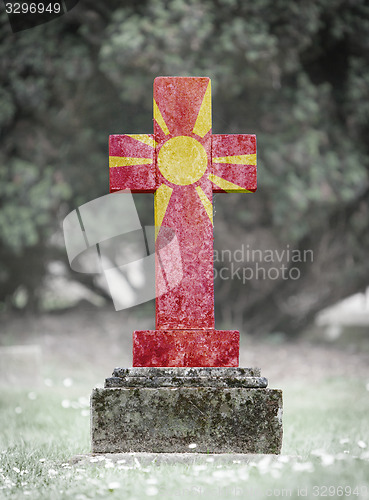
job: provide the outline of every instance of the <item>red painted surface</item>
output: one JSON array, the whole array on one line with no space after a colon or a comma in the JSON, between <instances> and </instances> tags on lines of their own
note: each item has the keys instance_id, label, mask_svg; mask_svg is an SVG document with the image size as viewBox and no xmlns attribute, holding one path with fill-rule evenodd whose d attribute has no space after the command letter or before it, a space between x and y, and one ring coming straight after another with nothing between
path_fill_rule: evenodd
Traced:
<instances>
[{"instance_id":1,"label":"red painted surface","mask_svg":"<svg viewBox=\"0 0 369 500\"><path fill-rule=\"evenodd\" d=\"M155 192L164 184L172 192L161 226L174 230L179 243L183 276L179 284L166 293L166 283L173 281L176 273L175 262L164 262L164 270L174 276L167 276L161 272L161 267L157 265L156 282L157 291L156 308L156 331L134 332L133 366L238 366L239 333L235 331L214 331L213 248L213 225L207 211L199 195L199 187L212 204L212 192L225 192L208 178L212 174L249 191L256 191L256 166L213 162L211 158L256 154L256 140L254 135L211 135L211 128L202 138L193 131L209 82L209 78L158 77L154 83L154 97L167 130L163 130L163 124L154 119L155 149L125 135L110 135L110 157L153 158L152 164L110 168L110 191L129 188L133 192ZM207 166L201 178L186 185L177 184L165 178L159 169L157 160L161 149L170 139L183 136L189 137L199 142L206 152ZM165 248L167 233L161 230L156 241L157 255Z\"/></svg>"},{"instance_id":2,"label":"red painted surface","mask_svg":"<svg viewBox=\"0 0 369 500\"><path fill-rule=\"evenodd\" d=\"M184 186L173 191L168 209L164 218L162 227L169 227L175 230L181 251L182 280L175 289L160 295L167 277L161 274L156 274L157 297L156 302L156 329L177 329L214 328L214 300L213 277L213 227L196 192L192 186ZM157 248L166 245L165 233L160 232L156 243ZM203 186L204 191L212 190L209 180L207 186ZM164 269L168 269L168 263L164 263Z\"/></svg>"},{"instance_id":3,"label":"red painted surface","mask_svg":"<svg viewBox=\"0 0 369 500\"><path fill-rule=\"evenodd\" d=\"M220 367L237 367L239 363L239 331L193 330L155 330L153 331L135 331L133 335L133 366L137 367L142 366L153 366L201 367L207 366Z\"/></svg>"},{"instance_id":4,"label":"red painted surface","mask_svg":"<svg viewBox=\"0 0 369 500\"><path fill-rule=\"evenodd\" d=\"M110 168L110 192L118 191L124 189L129 189L133 192L154 192L156 187L155 149L126 135L111 135L109 139L109 157L128 157L151 158L153 164L126 166Z\"/></svg>"},{"instance_id":5,"label":"red painted surface","mask_svg":"<svg viewBox=\"0 0 369 500\"><path fill-rule=\"evenodd\" d=\"M212 135L212 142L213 174L250 191L256 191L257 187L257 170L256 165L228 164L216 162L213 158L221 157L256 154L256 135L235 134L233 135ZM213 192L225 192L220 188L214 185Z\"/></svg>"},{"instance_id":6,"label":"red painted surface","mask_svg":"<svg viewBox=\"0 0 369 500\"><path fill-rule=\"evenodd\" d=\"M195 77L157 77L154 82L154 98L172 137L182 135L195 136L192 131L210 79L205 77L201 78ZM164 137L158 124L154 120L154 134L157 141L167 140L168 136ZM209 134L211 136L211 129Z\"/></svg>"},{"instance_id":7,"label":"red painted surface","mask_svg":"<svg viewBox=\"0 0 369 500\"><path fill-rule=\"evenodd\" d=\"M186 186L180 186L170 182L157 170L157 186L165 183L174 190L161 226L175 229L181 251L183 278L176 290L162 295L157 294L156 303L156 329L185 329L214 328L213 252L213 226L196 191L196 186L200 186L211 201L212 197L212 184L207 177L211 171L211 130L203 139L192 133L201 104L209 82L208 78L163 78L155 78L154 87L154 97L170 133L165 135L159 125L154 120L154 135L158 144L156 150L158 155L162 146L173 137L186 136L196 138L204 147L208 157L208 167L201 179L194 183ZM156 275L157 287L161 288L160 282L161 276ZM160 231L156 245L162 245Z\"/></svg>"}]
</instances>

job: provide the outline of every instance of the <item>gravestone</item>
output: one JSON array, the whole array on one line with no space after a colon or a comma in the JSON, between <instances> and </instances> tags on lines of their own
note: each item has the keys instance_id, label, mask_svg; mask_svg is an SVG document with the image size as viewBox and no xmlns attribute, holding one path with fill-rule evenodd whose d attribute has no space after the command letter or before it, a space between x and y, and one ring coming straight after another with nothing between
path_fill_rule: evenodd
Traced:
<instances>
[{"instance_id":1,"label":"gravestone","mask_svg":"<svg viewBox=\"0 0 369 500\"><path fill-rule=\"evenodd\" d=\"M156 329L133 332L133 368L115 368L112 377L106 379L104 388L94 390L91 399L91 419L92 451L100 453L129 452L279 453L282 442L282 391L267 389L267 381L256 368L239 368L239 331L215 330L214 317L213 260L213 213L212 196L214 192L254 192L256 188L256 139L253 134L211 135L211 83L209 78L180 77L159 77L154 80L154 134L110 135L110 192L128 189L133 192L154 193L156 264ZM175 233L180 251L173 252L168 242L168 232L165 227ZM179 267L182 275L176 286L168 290L166 283L176 281Z\"/></svg>"}]
</instances>

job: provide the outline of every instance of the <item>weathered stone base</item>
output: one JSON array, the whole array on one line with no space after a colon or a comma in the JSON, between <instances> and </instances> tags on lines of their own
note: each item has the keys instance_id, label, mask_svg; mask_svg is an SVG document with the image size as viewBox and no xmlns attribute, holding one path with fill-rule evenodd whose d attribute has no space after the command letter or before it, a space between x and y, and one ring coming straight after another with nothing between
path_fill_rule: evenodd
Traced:
<instances>
[{"instance_id":1,"label":"weathered stone base","mask_svg":"<svg viewBox=\"0 0 369 500\"><path fill-rule=\"evenodd\" d=\"M131 369L115 369L113 378L107 379L105 388L94 390L91 397L91 422L92 452L99 453L138 452L169 453L259 453L276 454L280 453L282 442L282 391L265 388L267 382L256 369L234 368L174 368L172 373L169 368L135 368ZM194 380L199 380L199 386L194 386ZM164 386L159 383L162 379Z\"/></svg>"}]
</instances>

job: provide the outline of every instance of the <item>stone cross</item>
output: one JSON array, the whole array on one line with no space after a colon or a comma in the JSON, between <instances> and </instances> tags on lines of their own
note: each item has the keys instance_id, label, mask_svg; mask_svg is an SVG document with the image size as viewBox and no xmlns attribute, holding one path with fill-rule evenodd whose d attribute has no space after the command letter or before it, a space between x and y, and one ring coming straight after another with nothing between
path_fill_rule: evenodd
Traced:
<instances>
[{"instance_id":1,"label":"stone cross","mask_svg":"<svg viewBox=\"0 0 369 500\"><path fill-rule=\"evenodd\" d=\"M215 367L238 366L239 331L216 331L214 323L213 253L213 213L212 196L214 192L254 192L256 188L256 137L252 135L212 135L211 104L211 83L209 78L181 77L157 77L154 82L154 134L112 135L109 143L110 192L127 189L135 193L154 193L156 240L156 331L135 331L133 339L133 366L187 366L192 367L211 366ZM180 257L165 251L167 237L163 227L174 230L180 249ZM180 258L183 273L177 285L167 292L165 287L166 283L175 281L178 268L178 258ZM165 260L163 272L158 259Z\"/></svg>"}]
</instances>

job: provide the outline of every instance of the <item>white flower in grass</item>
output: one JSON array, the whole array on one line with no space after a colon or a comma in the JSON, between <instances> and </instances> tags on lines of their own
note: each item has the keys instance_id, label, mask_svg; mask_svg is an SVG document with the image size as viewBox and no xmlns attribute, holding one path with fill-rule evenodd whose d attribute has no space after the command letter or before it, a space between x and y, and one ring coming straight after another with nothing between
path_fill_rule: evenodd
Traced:
<instances>
[{"instance_id":1,"label":"white flower in grass","mask_svg":"<svg viewBox=\"0 0 369 500\"><path fill-rule=\"evenodd\" d=\"M364 441L360 440L359 439L358 443L357 443L360 448L364 449L368 446L367 445Z\"/></svg>"},{"instance_id":2,"label":"white flower in grass","mask_svg":"<svg viewBox=\"0 0 369 500\"><path fill-rule=\"evenodd\" d=\"M125 459L121 459L117 461L117 464L121 464L126 463L126 460Z\"/></svg>"},{"instance_id":3,"label":"white flower in grass","mask_svg":"<svg viewBox=\"0 0 369 500\"><path fill-rule=\"evenodd\" d=\"M133 467L130 467L126 465L119 465L117 466L118 470L133 470Z\"/></svg>"},{"instance_id":4,"label":"white flower in grass","mask_svg":"<svg viewBox=\"0 0 369 500\"><path fill-rule=\"evenodd\" d=\"M243 481L247 481L249 478L249 472L247 468L246 467L242 467L244 468L239 469L238 473L239 479Z\"/></svg>"},{"instance_id":5,"label":"white flower in grass","mask_svg":"<svg viewBox=\"0 0 369 500\"><path fill-rule=\"evenodd\" d=\"M343 445L344 444L350 443L349 442L349 438L341 438L339 441L339 443Z\"/></svg>"},{"instance_id":6,"label":"white flower in grass","mask_svg":"<svg viewBox=\"0 0 369 500\"><path fill-rule=\"evenodd\" d=\"M324 466L328 466L332 465L335 461L335 457L332 455L329 454L325 454L321 456L321 464Z\"/></svg>"},{"instance_id":7,"label":"white flower in grass","mask_svg":"<svg viewBox=\"0 0 369 500\"><path fill-rule=\"evenodd\" d=\"M149 496L156 496L158 494L159 490L154 486L150 486L150 487L146 489L146 495Z\"/></svg>"},{"instance_id":8,"label":"white flower in grass","mask_svg":"<svg viewBox=\"0 0 369 500\"><path fill-rule=\"evenodd\" d=\"M203 464L197 464L193 465L193 470L197 472L200 471L207 470L207 465Z\"/></svg>"},{"instance_id":9,"label":"white flower in grass","mask_svg":"<svg viewBox=\"0 0 369 500\"><path fill-rule=\"evenodd\" d=\"M93 463L99 462L100 460L100 456L99 458L97 457L92 457L91 459L90 457L90 462Z\"/></svg>"},{"instance_id":10,"label":"white flower in grass","mask_svg":"<svg viewBox=\"0 0 369 500\"><path fill-rule=\"evenodd\" d=\"M270 473L273 478L276 479L280 478L281 476L281 472L279 470L275 469L271 469Z\"/></svg>"},{"instance_id":11,"label":"white flower in grass","mask_svg":"<svg viewBox=\"0 0 369 500\"><path fill-rule=\"evenodd\" d=\"M81 410L81 416L86 417L88 417L90 415L90 411L86 409L82 409L84 410Z\"/></svg>"},{"instance_id":12,"label":"white flower in grass","mask_svg":"<svg viewBox=\"0 0 369 500\"><path fill-rule=\"evenodd\" d=\"M48 472L49 477L54 477L59 473L54 469L49 469Z\"/></svg>"},{"instance_id":13,"label":"white flower in grass","mask_svg":"<svg viewBox=\"0 0 369 500\"><path fill-rule=\"evenodd\" d=\"M154 477L150 477L146 480L147 484L154 485L158 483L158 480Z\"/></svg>"},{"instance_id":14,"label":"white flower in grass","mask_svg":"<svg viewBox=\"0 0 369 500\"><path fill-rule=\"evenodd\" d=\"M272 464L273 469L281 470L283 467L283 463L276 461Z\"/></svg>"},{"instance_id":15,"label":"white flower in grass","mask_svg":"<svg viewBox=\"0 0 369 500\"><path fill-rule=\"evenodd\" d=\"M69 408L71 406L71 402L68 400L66 399L61 402L61 406L64 408Z\"/></svg>"},{"instance_id":16,"label":"white flower in grass","mask_svg":"<svg viewBox=\"0 0 369 500\"><path fill-rule=\"evenodd\" d=\"M194 449L198 446L197 445L196 443L192 443L188 445L188 448L190 449Z\"/></svg>"},{"instance_id":17,"label":"white flower in grass","mask_svg":"<svg viewBox=\"0 0 369 500\"><path fill-rule=\"evenodd\" d=\"M39 459L40 464L41 463L43 463L47 460L44 458L43 458Z\"/></svg>"},{"instance_id":18,"label":"white flower in grass","mask_svg":"<svg viewBox=\"0 0 369 500\"><path fill-rule=\"evenodd\" d=\"M119 482L115 481L108 483L108 487L109 491L113 491L120 488L121 486L121 484Z\"/></svg>"},{"instance_id":19,"label":"white flower in grass","mask_svg":"<svg viewBox=\"0 0 369 500\"><path fill-rule=\"evenodd\" d=\"M34 392L29 392L28 394L28 398L31 400L36 400L37 398L37 394Z\"/></svg>"},{"instance_id":20,"label":"white flower in grass","mask_svg":"<svg viewBox=\"0 0 369 500\"><path fill-rule=\"evenodd\" d=\"M326 453L325 450L321 449L316 449L311 452L311 455L317 456L321 456L325 454Z\"/></svg>"},{"instance_id":21,"label":"white flower in grass","mask_svg":"<svg viewBox=\"0 0 369 500\"><path fill-rule=\"evenodd\" d=\"M22 409L22 408L18 406L19 407L16 407L14 411L15 411L16 414L21 414L23 410Z\"/></svg>"},{"instance_id":22,"label":"white flower in grass","mask_svg":"<svg viewBox=\"0 0 369 500\"><path fill-rule=\"evenodd\" d=\"M300 463L302 462L297 462L292 465L292 469L297 472L313 472L314 470L313 464L310 462L306 462Z\"/></svg>"},{"instance_id":23,"label":"white flower in grass","mask_svg":"<svg viewBox=\"0 0 369 500\"><path fill-rule=\"evenodd\" d=\"M212 472L212 474L213 478L222 479L228 476L228 470L219 469Z\"/></svg>"},{"instance_id":24,"label":"white flower in grass","mask_svg":"<svg viewBox=\"0 0 369 500\"><path fill-rule=\"evenodd\" d=\"M214 458L212 457L208 457L206 460L206 462L212 463L213 461L214 463Z\"/></svg>"},{"instance_id":25,"label":"white flower in grass","mask_svg":"<svg viewBox=\"0 0 369 500\"><path fill-rule=\"evenodd\" d=\"M27 495L31 495L31 492L27 490L23 491L23 494L29 496Z\"/></svg>"},{"instance_id":26,"label":"white flower in grass","mask_svg":"<svg viewBox=\"0 0 369 500\"><path fill-rule=\"evenodd\" d=\"M263 474L267 473L269 470L271 463L272 458L269 456L264 456L257 464L257 468L258 468L260 473Z\"/></svg>"},{"instance_id":27,"label":"white flower in grass","mask_svg":"<svg viewBox=\"0 0 369 500\"><path fill-rule=\"evenodd\" d=\"M19 468L15 467L13 467L13 471L17 472L15 473L20 473L21 472Z\"/></svg>"},{"instance_id":28,"label":"white flower in grass","mask_svg":"<svg viewBox=\"0 0 369 500\"><path fill-rule=\"evenodd\" d=\"M73 380L70 378L68 377L63 380L63 385L66 387L71 387L73 384Z\"/></svg>"},{"instance_id":29,"label":"white flower in grass","mask_svg":"<svg viewBox=\"0 0 369 500\"><path fill-rule=\"evenodd\" d=\"M106 461L105 466L105 468L114 468L114 463L110 461Z\"/></svg>"}]
</instances>

